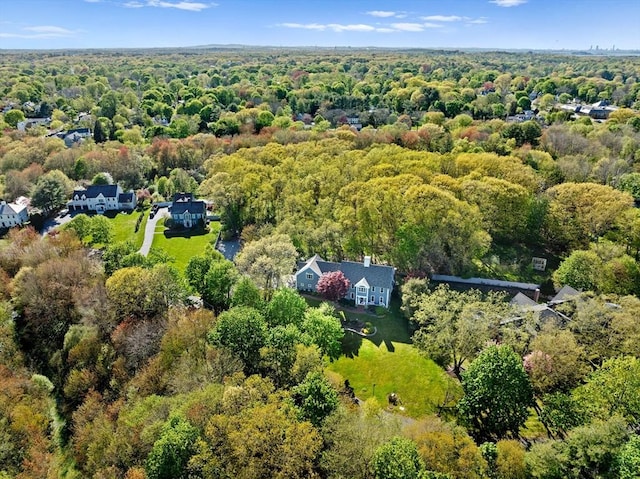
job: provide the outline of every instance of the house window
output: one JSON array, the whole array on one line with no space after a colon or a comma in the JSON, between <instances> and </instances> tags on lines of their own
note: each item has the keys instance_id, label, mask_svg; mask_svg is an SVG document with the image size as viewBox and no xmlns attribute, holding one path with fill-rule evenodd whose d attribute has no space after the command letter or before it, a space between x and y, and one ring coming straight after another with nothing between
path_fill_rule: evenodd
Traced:
<instances>
[{"instance_id":1,"label":"house window","mask_svg":"<svg viewBox=\"0 0 640 479\"><path fill-rule=\"evenodd\" d=\"M366 288L362 286L358 287L358 292L360 293L364 293L366 292Z\"/></svg>"},{"instance_id":2,"label":"house window","mask_svg":"<svg viewBox=\"0 0 640 479\"><path fill-rule=\"evenodd\" d=\"M371 292L375 292L375 286L372 286L371 288Z\"/></svg>"},{"instance_id":3,"label":"house window","mask_svg":"<svg viewBox=\"0 0 640 479\"><path fill-rule=\"evenodd\" d=\"M380 305L384 305L384 300L383 296L380 296L379 299L379 303Z\"/></svg>"},{"instance_id":4,"label":"house window","mask_svg":"<svg viewBox=\"0 0 640 479\"><path fill-rule=\"evenodd\" d=\"M306 276L307 279L309 280L313 279L313 274L311 273L307 273Z\"/></svg>"},{"instance_id":5,"label":"house window","mask_svg":"<svg viewBox=\"0 0 640 479\"><path fill-rule=\"evenodd\" d=\"M354 299L354 293L352 293L354 292L350 293L350 298L353 299Z\"/></svg>"},{"instance_id":6,"label":"house window","mask_svg":"<svg viewBox=\"0 0 640 479\"><path fill-rule=\"evenodd\" d=\"M355 285L352 283L350 286L351 289L355 289Z\"/></svg>"},{"instance_id":7,"label":"house window","mask_svg":"<svg viewBox=\"0 0 640 479\"><path fill-rule=\"evenodd\" d=\"M380 288L380 293L383 293L384 292L384 288L380 287L379 290Z\"/></svg>"},{"instance_id":8,"label":"house window","mask_svg":"<svg viewBox=\"0 0 640 479\"><path fill-rule=\"evenodd\" d=\"M371 298L371 302L374 303L375 303L375 296L372 295Z\"/></svg>"},{"instance_id":9,"label":"house window","mask_svg":"<svg viewBox=\"0 0 640 479\"><path fill-rule=\"evenodd\" d=\"M310 284L307 285L309 290L313 289L312 288L312 285Z\"/></svg>"}]
</instances>

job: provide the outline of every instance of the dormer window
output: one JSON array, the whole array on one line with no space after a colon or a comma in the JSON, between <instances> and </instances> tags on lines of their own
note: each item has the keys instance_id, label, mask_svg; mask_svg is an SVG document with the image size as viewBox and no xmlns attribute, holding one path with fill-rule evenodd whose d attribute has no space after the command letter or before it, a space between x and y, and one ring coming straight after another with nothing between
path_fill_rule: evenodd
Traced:
<instances>
[{"instance_id":1,"label":"dormer window","mask_svg":"<svg viewBox=\"0 0 640 479\"><path fill-rule=\"evenodd\" d=\"M310 280L313 279L313 274L311 273L307 273L306 275L306 279Z\"/></svg>"}]
</instances>

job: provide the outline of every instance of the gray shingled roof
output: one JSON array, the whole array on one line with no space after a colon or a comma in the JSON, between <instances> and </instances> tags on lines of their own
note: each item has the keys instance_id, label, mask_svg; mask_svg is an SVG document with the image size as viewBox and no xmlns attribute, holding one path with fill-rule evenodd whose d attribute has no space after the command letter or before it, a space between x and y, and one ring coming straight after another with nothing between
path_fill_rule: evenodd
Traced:
<instances>
[{"instance_id":1,"label":"gray shingled roof","mask_svg":"<svg viewBox=\"0 0 640 479\"><path fill-rule=\"evenodd\" d=\"M26 208L26 206L22 206L11 203L6 203L2 202L4 203L0 203L0 214L3 215L13 215L17 214L21 211Z\"/></svg>"},{"instance_id":2,"label":"gray shingled roof","mask_svg":"<svg viewBox=\"0 0 640 479\"><path fill-rule=\"evenodd\" d=\"M192 200L190 201L178 201L173 203L171 209L171 214L182 214L188 211L192 214L197 213L204 215L206 211L206 206L203 200Z\"/></svg>"},{"instance_id":3,"label":"gray shingled roof","mask_svg":"<svg viewBox=\"0 0 640 479\"><path fill-rule=\"evenodd\" d=\"M523 306L534 306L538 304L532 299L525 295L521 292L519 292L511 299L510 304L514 305Z\"/></svg>"},{"instance_id":4,"label":"gray shingled roof","mask_svg":"<svg viewBox=\"0 0 640 479\"><path fill-rule=\"evenodd\" d=\"M551 304L555 304L567 301L568 300L573 299L580 295L580 291L577 290L568 285L564 285L558 292L550 301Z\"/></svg>"},{"instance_id":5,"label":"gray shingled roof","mask_svg":"<svg viewBox=\"0 0 640 479\"><path fill-rule=\"evenodd\" d=\"M340 270L350 282L352 285L358 283L362 278L366 278L367 282L372 285L385 285L385 287L392 287L394 279L394 268L390 266L372 264L367 268L360 262L344 261L340 263L324 261L320 256L316 255L305 262L298 263L298 271L308 268L320 275L324 273Z\"/></svg>"},{"instance_id":6,"label":"gray shingled roof","mask_svg":"<svg viewBox=\"0 0 640 479\"><path fill-rule=\"evenodd\" d=\"M118 202L121 203L129 203L133 202L134 197L134 193L132 192L126 192L128 193L123 193L118 196Z\"/></svg>"},{"instance_id":7,"label":"gray shingled roof","mask_svg":"<svg viewBox=\"0 0 640 479\"><path fill-rule=\"evenodd\" d=\"M91 185L85 190L74 190L73 195L74 198L77 194L80 199L84 194L88 198L96 198L100 193L105 197L115 198L117 194L117 184L112 185Z\"/></svg>"}]
</instances>

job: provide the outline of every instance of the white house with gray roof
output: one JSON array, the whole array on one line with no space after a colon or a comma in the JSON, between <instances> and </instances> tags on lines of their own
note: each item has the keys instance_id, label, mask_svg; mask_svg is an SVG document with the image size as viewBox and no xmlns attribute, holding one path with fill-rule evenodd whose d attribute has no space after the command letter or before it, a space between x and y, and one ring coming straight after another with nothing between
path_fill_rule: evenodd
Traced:
<instances>
[{"instance_id":1,"label":"white house with gray roof","mask_svg":"<svg viewBox=\"0 0 640 479\"><path fill-rule=\"evenodd\" d=\"M373 264L370 256L365 256L363 262L344 261L340 263L325 261L317 254L305 262L299 262L296 276L296 288L300 291L316 291L317 282L323 274L340 270L349 281L350 286L345 298L354 301L355 305L360 306L374 305L388 307L389 305L394 284L394 268L390 266Z\"/></svg>"},{"instance_id":2,"label":"white house with gray roof","mask_svg":"<svg viewBox=\"0 0 640 479\"><path fill-rule=\"evenodd\" d=\"M69 210L82 212L89 211L95 211L100 214L106 211L112 211L133 210L137 204L137 198L133 189L125 193L118 184L112 184L108 185L91 185L84 189L75 189L70 200L67 204Z\"/></svg>"},{"instance_id":3,"label":"white house with gray roof","mask_svg":"<svg viewBox=\"0 0 640 479\"><path fill-rule=\"evenodd\" d=\"M10 203L1 200L0 205L0 228L8 228L21 225L25 223L29 220L28 212L26 204Z\"/></svg>"}]
</instances>

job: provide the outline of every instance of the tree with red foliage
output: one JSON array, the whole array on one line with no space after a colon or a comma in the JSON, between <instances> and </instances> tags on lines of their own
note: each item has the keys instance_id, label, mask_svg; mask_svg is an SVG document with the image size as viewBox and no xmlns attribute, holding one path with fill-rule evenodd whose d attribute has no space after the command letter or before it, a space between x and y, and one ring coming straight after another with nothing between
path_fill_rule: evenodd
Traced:
<instances>
[{"instance_id":1,"label":"tree with red foliage","mask_svg":"<svg viewBox=\"0 0 640 479\"><path fill-rule=\"evenodd\" d=\"M330 301L337 301L345 296L350 286L350 282L341 271L332 271L334 272L329 272L322 275L319 280L316 287L317 292L323 296L326 299Z\"/></svg>"}]
</instances>

